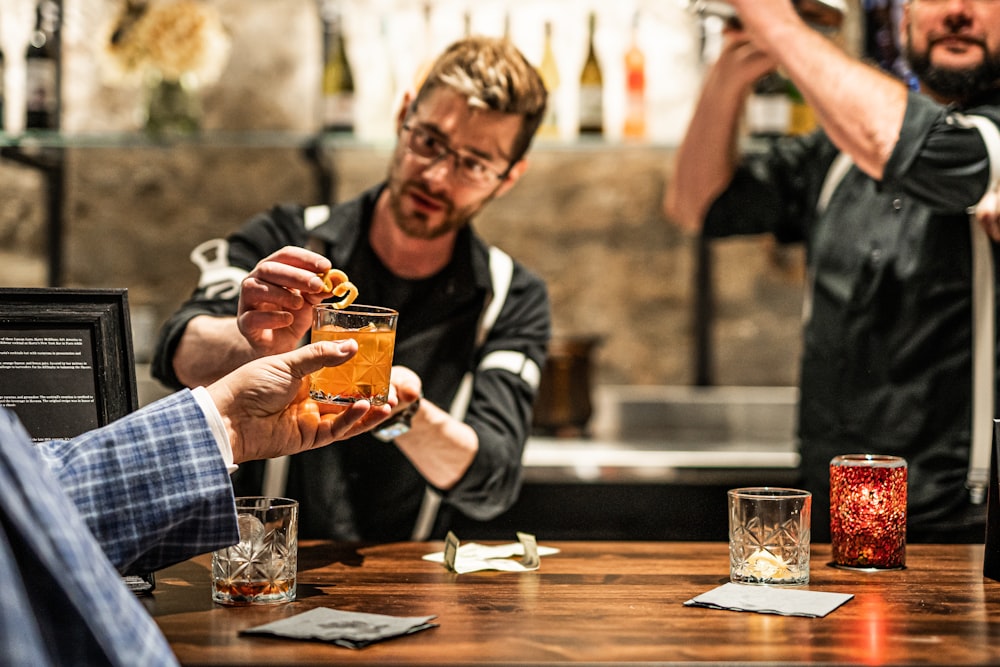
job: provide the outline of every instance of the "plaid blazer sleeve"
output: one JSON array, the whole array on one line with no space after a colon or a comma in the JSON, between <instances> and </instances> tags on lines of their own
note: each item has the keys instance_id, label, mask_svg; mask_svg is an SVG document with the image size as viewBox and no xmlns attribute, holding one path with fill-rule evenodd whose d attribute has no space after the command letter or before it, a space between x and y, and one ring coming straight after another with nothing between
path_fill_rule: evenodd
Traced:
<instances>
[{"instance_id":1,"label":"plaid blazer sleeve","mask_svg":"<svg viewBox=\"0 0 1000 667\"><path fill-rule=\"evenodd\" d=\"M110 560L123 574L148 572L239 541L231 482L206 420L191 392L185 389L110 424L67 441L54 441L38 444L41 454Z\"/></svg>"},{"instance_id":2,"label":"plaid blazer sleeve","mask_svg":"<svg viewBox=\"0 0 1000 667\"><path fill-rule=\"evenodd\" d=\"M177 664L169 645L136 596L123 583L104 550L137 560L180 556L182 543L186 554L214 546L206 533L224 536L235 521L231 493L193 488L204 481L208 488L221 488L226 473L207 470L191 476L198 464L175 460L187 456L210 467L222 465L209 458L214 444L198 425L200 412L191 412L193 398L185 396L69 443L35 445L12 412L0 409L0 587L0 665L58 665L173 666ZM160 465L173 466L166 480L144 478L144 471ZM101 525L105 535L98 542L87 525ZM216 528L191 531L187 523L203 522ZM164 427L176 418L184 425L173 432ZM166 547L149 547L162 539ZM176 451L164 455L157 448ZM84 518L76 503L89 515Z\"/></svg>"}]
</instances>

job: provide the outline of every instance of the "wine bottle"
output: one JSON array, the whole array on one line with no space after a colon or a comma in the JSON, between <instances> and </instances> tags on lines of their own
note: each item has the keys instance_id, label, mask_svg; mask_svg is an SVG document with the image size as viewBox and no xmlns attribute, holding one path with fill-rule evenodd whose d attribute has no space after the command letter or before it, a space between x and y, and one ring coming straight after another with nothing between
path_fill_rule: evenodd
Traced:
<instances>
[{"instance_id":1,"label":"wine bottle","mask_svg":"<svg viewBox=\"0 0 1000 667\"><path fill-rule=\"evenodd\" d=\"M430 2L425 2L422 7L424 36L422 45L423 51L423 55L421 60L418 64L415 72L413 90L418 92L429 73L434 63L436 53L433 52L433 40L432 7Z\"/></svg>"},{"instance_id":2,"label":"wine bottle","mask_svg":"<svg viewBox=\"0 0 1000 667\"><path fill-rule=\"evenodd\" d=\"M4 123L4 92L6 78L5 75L5 67L3 51L0 48L0 134L2 134L5 126Z\"/></svg>"},{"instance_id":3,"label":"wine bottle","mask_svg":"<svg viewBox=\"0 0 1000 667\"><path fill-rule=\"evenodd\" d=\"M638 33L639 15L637 11L633 17L632 31L630 43L625 55L626 99L625 119L623 133L626 138L633 139L641 139L645 137L646 133L645 78L645 57L638 43Z\"/></svg>"},{"instance_id":4,"label":"wine bottle","mask_svg":"<svg viewBox=\"0 0 1000 667\"><path fill-rule=\"evenodd\" d=\"M746 103L744 118L747 131L752 136L766 138L782 136L788 134L791 123L791 101L788 91L788 82L779 72L771 72L755 82L753 90Z\"/></svg>"},{"instance_id":5,"label":"wine bottle","mask_svg":"<svg viewBox=\"0 0 1000 667\"><path fill-rule=\"evenodd\" d=\"M543 54L540 66L539 72L548 94L545 112L539 130L539 136L550 138L558 137L557 92L560 84L558 68L556 62L552 42L552 25L548 20L545 24L545 34Z\"/></svg>"},{"instance_id":6,"label":"wine bottle","mask_svg":"<svg viewBox=\"0 0 1000 667\"><path fill-rule=\"evenodd\" d=\"M589 37L588 52L580 78L579 132L582 134L599 135L603 132L603 80L600 66L596 54L594 42L596 23L596 15L592 12L589 17Z\"/></svg>"},{"instance_id":7,"label":"wine bottle","mask_svg":"<svg viewBox=\"0 0 1000 667\"><path fill-rule=\"evenodd\" d=\"M790 102L790 110L788 134L795 135L808 134L817 128L817 122L814 111L805 100L802 94L793 82L789 78L787 81L787 95Z\"/></svg>"},{"instance_id":8,"label":"wine bottle","mask_svg":"<svg viewBox=\"0 0 1000 667\"><path fill-rule=\"evenodd\" d=\"M354 99L355 93L352 72L347 58L342 16L338 10L328 3L324 3L324 49L323 94L323 127L325 131L342 132L354 132Z\"/></svg>"},{"instance_id":9,"label":"wine bottle","mask_svg":"<svg viewBox=\"0 0 1000 667\"><path fill-rule=\"evenodd\" d=\"M59 67L58 38L59 6L51 0L40 0L36 7L36 26L31 36L26 54L26 127L30 129L57 129L59 109Z\"/></svg>"}]
</instances>

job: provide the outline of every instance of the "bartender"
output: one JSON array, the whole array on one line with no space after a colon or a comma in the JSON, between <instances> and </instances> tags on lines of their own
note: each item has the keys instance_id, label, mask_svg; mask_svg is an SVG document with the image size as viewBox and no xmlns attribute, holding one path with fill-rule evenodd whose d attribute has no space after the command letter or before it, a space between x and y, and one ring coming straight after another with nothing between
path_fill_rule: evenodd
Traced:
<instances>
[{"instance_id":1,"label":"bartender","mask_svg":"<svg viewBox=\"0 0 1000 667\"><path fill-rule=\"evenodd\" d=\"M838 454L863 453L899 455L909 462L909 541L982 541L984 533L983 469L970 470L973 427L989 430L995 409L995 360L988 358L987 415L973 423L973 248L977 238L988 247L1000 237L993 217L970 229L969 211L987 194L997 162L984 139L1000 121L1000 3L932 0L911 0L903 5L899 31L906 60L917 81L916 88L851 56L801 19L791 0L730 0L740 24L727 27L722 51L708 74L688 131L678 152L676 170L665 199L665 212L676 224L709 237L769 233L782 242L803 242L807 249L809 285L803 342L798 430L801 448L801 484L814 493L813 540L828 540L829 461ZM741 111L755 80L778 68L793 81L817 116L821 129L813 134L781 139L766 154L740 157L736 147ZM968 117L985 119L982 132Z\"/></svg>"}]
</instances>

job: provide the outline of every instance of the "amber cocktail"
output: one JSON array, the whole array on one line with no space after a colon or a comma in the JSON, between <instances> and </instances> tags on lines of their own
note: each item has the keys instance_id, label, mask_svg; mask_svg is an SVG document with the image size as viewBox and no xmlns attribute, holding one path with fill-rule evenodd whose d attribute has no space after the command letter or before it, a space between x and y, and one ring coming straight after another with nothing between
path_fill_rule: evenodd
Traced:
<instances>
[{"instance_id":1,"label":"amber cocktail","mask_svg":"<svg viewBox=\"0 0 1000 667\"><path fill-rule=\"evenodd\" d=\"M373 405L384 405L388 399L390 374L393 356L396 326L398 314L395 310L375 306L353 305L339 309L329 304L318 304L313 311L312 341L355 339L358 345L358 351L355 356L342 365L324 368L310 376L310 396L316 401L335 404L348 405L363 399L369 400Z\"/></svg>"}]
</instances>

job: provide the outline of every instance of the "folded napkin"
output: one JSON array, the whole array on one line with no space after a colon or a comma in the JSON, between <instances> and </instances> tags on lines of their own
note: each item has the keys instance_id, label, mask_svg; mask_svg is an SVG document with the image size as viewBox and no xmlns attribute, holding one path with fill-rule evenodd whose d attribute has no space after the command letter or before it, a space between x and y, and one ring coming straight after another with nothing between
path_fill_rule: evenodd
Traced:
<instances>
[{"instance_id":1,"label":"folded napkin","mask_svg":"<svg viewBox=\"0 0 1000 667\"><path fill-rule=\"evenodd\" d=\"M683 603L687 606L697 606L727 610L813 617L823 617L852 598L853 594L834 593L740 584L729 582Z\"/></svg>"},{"instance_id":2,"label":"folded napkin","mask_svg":"<svg viewBox=\"0 0 1000 667\"><path fill-rule=\"evenodd\" d=\"M414 633L428 628L439 627L430 621L437 616L411 617L398 617L376 614L344 611L319 607L293 616L241 631L241 634L266 635L306 640L319 640L350 648L361 648L376 642Z\"/></svg>"},{"instance_id":3,"label":"folded napkin","mask_svg":"<svg viewBox=\"0 0 1000 667\"><path fill-rule=\"evenodd\" d=\"M474 543L469 543L459 546L459 540L450 530L446 537L444 551L428 554L422 557L425 560L444 564L448 569L460 574L486 570L495 570L511 572L524 572L538 569L540 564L540 556L558 553L558 549L550 547L537 546L534 536L526 533L516 533L520 542L491 546ZM520 560L512 560L516 555Z\"/></svg>"}]
</instances>

